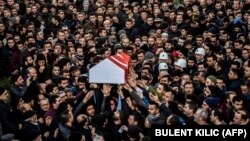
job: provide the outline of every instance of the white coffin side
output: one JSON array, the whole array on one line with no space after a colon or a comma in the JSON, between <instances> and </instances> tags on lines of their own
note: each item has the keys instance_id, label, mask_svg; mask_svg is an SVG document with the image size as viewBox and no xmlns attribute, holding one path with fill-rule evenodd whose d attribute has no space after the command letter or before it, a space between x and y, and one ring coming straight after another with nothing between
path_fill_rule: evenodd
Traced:
<instances>
[{"instance_id":1,"label":"white coffin side","mask_svg":"<svg viewBox=\"0 0 250 141\"><path fill-rule=\"evenodd\" d=\"M89 83L102 83L119 84L124 84L125 82L125 71L108 59L105 59L93 67L89 70Z\"/></svg>"}]
</instances>

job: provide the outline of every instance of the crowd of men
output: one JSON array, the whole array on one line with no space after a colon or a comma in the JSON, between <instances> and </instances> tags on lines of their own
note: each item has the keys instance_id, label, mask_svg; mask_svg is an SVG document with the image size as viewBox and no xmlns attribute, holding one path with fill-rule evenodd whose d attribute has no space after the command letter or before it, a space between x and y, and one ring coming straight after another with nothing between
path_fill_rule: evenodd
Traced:
<instances>
[{"instance_id":1,"label":"crowd of men","mask_svg":"<svg viewBox=\"0 0 250 141\"><path fill-rule=\"evenodd\" d=\"M185 126L194 125L244 125L249 126L250 98L250 33L250 0L95 0L0 0L0 80L3 81L6 77L12 79L10 88L0 87L0 140L7 141L13 140L28 141L123 141L145 141L150 140L151 127L161 125L167 126L174 125L181 125ZM89 69L108 57L123 52L130 56L128 75L125 84L101 84L89 83L88 78Z\"/></svg>"}]
</instances>

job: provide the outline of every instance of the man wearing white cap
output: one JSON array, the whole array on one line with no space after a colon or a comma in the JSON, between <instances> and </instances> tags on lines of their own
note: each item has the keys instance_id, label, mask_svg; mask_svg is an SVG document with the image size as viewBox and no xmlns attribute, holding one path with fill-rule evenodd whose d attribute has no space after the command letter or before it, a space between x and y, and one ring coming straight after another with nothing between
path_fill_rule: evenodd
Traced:
<instances>
[{"instance_id":1,"label":"man wearing white cap","mask_svg":"<svg viewBox=\"0 0 250 141\"><path fill-rule=\"evenodd\" d=\"M183 71L187 66L187 62L186 59L183 59L182 58L178 59L174 64L175 68L175 70L179 70Z\"/></svg>"},{"instance_id":2,"label":"man wearing white cap","mask_svg":"<svg viewBox=\"0 0 250 141\"><path fill-rule=\"evenodd\" d=\"M160 73L160 71L167 71L168 69L168 67L167 63L160 63L158 67Z\"/></svg>"},{"instance_id":3,"label":"man wearing white cap","mask_svg":"<svg viewBox=\"0 0 250 141\"><path fill-rule=\"evenodd\" d=\"M159 56L159 63L165 62L166 64L169 58L168 53L164 52L161 52Z\"/></svg>"},{"instance_id":4,"label":"man wearing white cap","mask_svg":"<svg viewBox=\"0 0 250 141\"><path fill-rule=\"evenodd\" d=\"M169 70L169 68L167 64L169 57L168 53L164 52L161 52L159 55L158 60L158 64L155 65L154 69L154 73L158 75L158 73L160 72L160 68L159 70L160 67L160 64L163 63L165 63L167 66Z\"/></svg>"},{"instance_id":5,"label":"man wearing white cap","mask_svg":"<svg viewBox=\"0 0 250 141\"><path fill-rule=\"evenodd\" d=\"M197 63L204 62L205 53L205 49L201 48L197 48L195 52L195 56Z\"/></svg>"}]
</instances>

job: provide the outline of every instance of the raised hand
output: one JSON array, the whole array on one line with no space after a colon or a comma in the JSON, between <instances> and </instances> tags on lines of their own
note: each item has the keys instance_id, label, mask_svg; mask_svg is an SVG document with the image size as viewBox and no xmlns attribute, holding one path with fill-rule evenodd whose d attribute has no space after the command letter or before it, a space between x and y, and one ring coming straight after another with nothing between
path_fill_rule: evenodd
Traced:
<instances>
[{"instance_id":1,"label":"raised hand","mask_svg":"<svg viewBox=\"0 0 250 141\"><path fill-rule=\"evenodd\" d=\"M151 92L149 93L149 97L152 101L156 102L159 102L159 99L157 95L153 94Z\"/></svg>"},{"instance_id":2,"label":"raised hand","mask_svg":"<svg viewBox=\"0 0 250 141\"><path fill-rule=\"evenodd\" d=\"M85 96L83 100L84 103L87 103L91 98L94 94L94 91L92 90L88 92Z\"/></svg>"},{"instance_id":3,"label":"raised hand","mask_svg":"<svg viewBox=\"0 0 250 141\"><path fill-rule=\"evenodd\" d=\"M101 90L104 96L109 96L112 88L113 87L109 84L103 84L103 88Z\"/></svg>"},{"instance_id":4,"label":"raised hand","mask_svg":"<svg viewBox=\"0 0 250 141\"><path fill-rule=\"evenodd\" d=\"M59 128L57 128L54 133L54 138L57 138L59 135Z\"/></svg>"},{"instance_id":5,"label":"raised hand","mask_svg":"<svg viewBox=\"0 0 250 141\"><path fill-rule=\"evenodd\" d=\"M124 95L122 91L122 87L124 86L120 85L119 84L117 91L117 92L122 99L124 99Z\"/></svg>"},{"instance_id":6,"label":"raised hand","mask_svg":"<svg viewBox=\"0 0 250 141\"><path fill-rule=\"evenodd\" d=\"M45 124L48 126L50 126L50 125L52 122L53 118L51 116L47 116L45 120Z\"/></svg>"},{"instance_id":7,"label":"raised hand","mask_svg":"<svg viewBox=\"0 0 250 141\"><path fill-rule=\"evenodd\" d=\"M134 91L133 90L128 83L127 83L123 85L124 86L122 87L130 92Z\"/></svg>"},{"instance_id":8,"label":"raised hand","mask_svg":"<svg viewBox=\"0 0 250 141\"><path fill-rule=\"evenodd\" d=\"M122 129L127 132L128 131L128 127L126 125L122 125L121 128Z\"/></svg>"},{"instance_id":9,"label":"raised hand","mask_svg":"<svg viewBox=\"0 0 250 141\"><path fill-rule=\"evenodd\" d=\"M160 101L158 96L157 95L150 92L149 94L149 98L153 101L159 105L161 105L161 101Z\"/></svg>"},{"instance_id":10,"label":"raised hand","mask_svg":"<svg viewBox=\"0 0 250 141\"><path fill-rule=\"evenodd\" d=\"M32 82L32 78L33 77L29 76L28 77L26 80L26 85L29 86Z\"/></svg>"},{"instance_id":11,"label":"raised hand","mask_svg":"<svg viewBox=\"0 0 250 141\"><path fill-rule=\"evenodd\" d=\"M131 97L127 97L126 101L130 109L131 107L132 111L134 108L133 104L130 98Z\"/></svg>"},{"instance_id":12,"label":"raised hand","mask_svg":"<svg viewBox=\"0 0 250 141\"><path fill-rule=\"evenodd\" d=\"M141 80L137 80L136 83L137 81L137 85L143 88L146 88L146 84Z\"/></svg>"},{"instance_id":13,"label":"raised hand","mask_svg":"<svg viewBox=\"0 0 250 141\"><path fill-rule=\"evenodd\" d=\"M135 79L137 78L137 75L134 69L132 68L134 67L129 67L129 77Z\"/></svg>"}]
</instances>

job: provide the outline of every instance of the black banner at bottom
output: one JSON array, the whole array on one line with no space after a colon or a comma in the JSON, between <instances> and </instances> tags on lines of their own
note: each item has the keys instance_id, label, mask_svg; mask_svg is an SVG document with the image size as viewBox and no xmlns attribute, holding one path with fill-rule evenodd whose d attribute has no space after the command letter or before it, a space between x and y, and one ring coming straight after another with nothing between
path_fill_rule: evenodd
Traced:
<instances>
[{"instance_id":1,"label":"black banner at bottom","mask_svg":"<svg viewBox=\"0 0 250 141\"><path fill-rule=\"evenodd\" d=\"M151 140L162 141L168 139L185 139L189 138L200 139L212 139L227 140L225 141L231 140L235 140L239 141L248 140L250 139L250 127L246 126L196 126L192 127L188 126L160 126L158 127L156 126L151 128Z\"/></svg>"}]
</instances>

